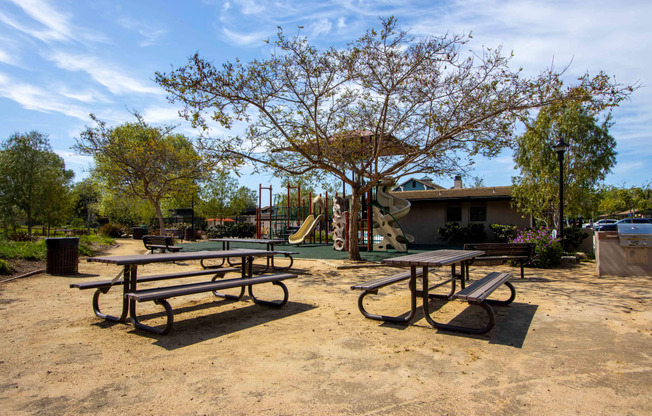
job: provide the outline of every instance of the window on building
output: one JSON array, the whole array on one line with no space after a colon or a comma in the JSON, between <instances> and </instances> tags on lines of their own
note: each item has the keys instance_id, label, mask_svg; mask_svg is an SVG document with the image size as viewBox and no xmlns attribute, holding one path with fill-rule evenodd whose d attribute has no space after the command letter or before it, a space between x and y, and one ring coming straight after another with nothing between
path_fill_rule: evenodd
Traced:
<instances>
[{"instance_id":1,"label":"window on building","mask_svg":"<svg viewBox=\"0 0 652 416\"><path fill-rule=\"evenodd\" d=\"M486 207L484 206L471 206L470 209L470 217L469 217L471 222L482 222L486 221Z\"/></svg>"},{"instance_id":2,"label":"window on building","mask_svg":"<svg viewBox=\"0 0 652 416\"><path fill-rule=\"evenodd\" d=\"M450 205L447 207L446 220L448 222L460 222L462 219L462 210L460 205Z\"/></svg>"}]
</instances>

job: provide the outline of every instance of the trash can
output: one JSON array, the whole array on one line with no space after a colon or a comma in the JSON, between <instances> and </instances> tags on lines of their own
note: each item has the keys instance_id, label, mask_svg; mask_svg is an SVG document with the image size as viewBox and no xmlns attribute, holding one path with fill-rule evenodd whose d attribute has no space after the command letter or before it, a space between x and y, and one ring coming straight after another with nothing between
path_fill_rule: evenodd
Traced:
<instances>
[{"instance_id":1,"label":"trash can","mask_svg":"<svg viewBox=\"0 0 652 416\"><path fill-rule=\"evenodd\" d=\"M147 227L139 226L141 227L133 227L132 230L132 238L136 240L141 240L143 236L148 234L148 230Z\"/></svg>"},{"instance_id":2,"label":"trash can","mask_svg":"<svg viewBox=\"0 0 652 416\"><path fill-rule=\"evenodd\" d=\"M67 237L63 238L45 238L47 252L46 269L46 274L57 275L63 275L78 274L79 246L79 237L74 237L70 238Z\"/></svg>"}]
</instances>

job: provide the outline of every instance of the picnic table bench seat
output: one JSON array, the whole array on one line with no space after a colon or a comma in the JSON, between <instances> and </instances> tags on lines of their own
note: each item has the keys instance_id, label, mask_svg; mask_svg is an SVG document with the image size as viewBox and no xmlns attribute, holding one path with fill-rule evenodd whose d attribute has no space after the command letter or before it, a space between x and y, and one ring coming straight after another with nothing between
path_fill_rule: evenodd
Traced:
<instances>
[{"instance_id":1,"label":"picnic table bench seat","mask_svg":"<svg viewBox=\"0 0 652 416\"><path fill-rule=\"evenodd\" d=\"M213 274L214 275L222 275L222 276L228 272L239 272L240 268L231 267L230 268L195 270L191 271L165 274L138 276L137 283L180 278ZM124 280L121 277L118 281L106 280L74 283L70 284L70 288L77 288L81 290L88 289L93 289L106 288L115 285L120 285L124 284Z\"/></svg>"},{"instance_id":2,"label":"picnic table bench seat","mask_svg":"<svg viewBox=\"0 0 652 416\"><path fill-rule=\"evenodd\" d=\"M350 286L352 290L362 290L366 292L376 294L379 289L386 286L410 279L412 273L408 270L396 274L384 277L368 282L362 284ZM417 274L418 276L422 274L422 272L418 270Z\"/></svg>"},{"instance_id":3,"label":"picnic table bench seat","mask_svg":"<svg viewBox=\"0 0 652 416\"><path fill-rule=\"evenodd\" d=\"M464 250L480 250L485 252L485 254L474 259L474 263L478 263L494 261L500 261L503 263L510 260L520 264L521 272L521 278L524 278L524 265L531 261L534 251L534 244L530 243L468 243L464 245ZM468 272L468 264L467 269Z\"/></svg>"},{"instance_id":4,"label":"picnic table bench seat","mask_svg":"<svg viewBox=\"0 0 652 416\"><path fill-rule=\"evenodd\" d=\"M125 294L129 300L138 302L151 301L164 307L167 317L167 321L164 328L156 328L139 322L137 317L132 312L131 319L133 323L137 328L160 334L167 334L171 329L174 321L172 308L167 301L168 298L195 294L207 292L212 292L217 296L232 299L240 299L244 294L245 288L248 288L249 294L255 303L275 307L281 307L287 303L289 297L289 293L286 286L282 281L287 279L296 278L298 275L287 273L278 273L276 274L242 278L236 278L218 281L193 283L173 286L138 290ZM271 283L280 287L283 291L284 295L282 301L266 301L258 299L253 295L252 286L264 283ZM240 295L237 296L221 294L216 291L227 289L241 287Z\"/></svg>"},{"instance_id":5,"label":"picnic table bench seat","mask_svg":"<svg viewBox=\"0 0 652 416\"><path fill-rule=\"evenodd\" d=\"M99 305L99 298L101 294L105 294L115 285L120 286L124 284L124 278L116 280L105 280L74 283L70 284L70 288L77 288L81 290L92 289L96 289L92 301L92 307L95 315L103 319L122 322L126 318L126 308L123 308L123 314L120 318L108 315L101 311ZM138 276L136 280L139 283L158 281L206 275L213 275L212 279L221 278L228 272L239 272L241 268L222 268L220 269L197 270L164 274ZM125 298L123 302L128 301Z\"/></svg>"},{"instance_id":6,"label":"picnic table bench seat","mask_svg":"<svg viewBox=\"0 0 652 416\"><path fill-rule=\"evenodd\" d=\"M145 248L153 254L155 250L160 250L163 254L167 251L172 252L179 252L183 248L179 246L174 246L174 242L173 237L169 236L153 235L146 235L142 237Z\"/></svg>"}]
</instances>

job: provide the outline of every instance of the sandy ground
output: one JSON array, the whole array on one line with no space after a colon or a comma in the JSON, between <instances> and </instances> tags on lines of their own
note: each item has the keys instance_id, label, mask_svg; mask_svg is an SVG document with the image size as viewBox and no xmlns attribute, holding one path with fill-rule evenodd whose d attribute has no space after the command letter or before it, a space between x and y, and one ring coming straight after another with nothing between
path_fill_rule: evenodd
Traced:
<instances>
[{"instance_id":1,"label":"sandy ground","mask_svg":"<svg viewBox=\"0 0 652 416\"><path fill-rule=\"evenodd\" d=\"M291 302L279 310L257 305L246 299L241 302L222 301L208 293L169 300L176 312L174 329L165 337L136 331L130 324L109 324L94 316L91 309L92 292L67 288L71 282L115 277L119 267L81 261L79 277L58 277L41 274L0 284L0 413L7 415L40 414L73 415L84 414L195 415L212 414L327 415L338 414L393 415L436 414L459 415L487 414L502 415L652 415L652 287L649 277L597 278L593 263L553 270L526 269L526 279L514 279L518 297L510 307L497 307L497 326L485 336L462 335L433 330L421 316L410 326L389 325L363 318L357 308L357 292L349 290L350 285L393 272L391 268L338 269L318 261L296 261L297 279L288 281ZM369 309L392 315L408 311L405 285L387 289L369 303ZM462 302L437 303L431 303L438 320L471 321L476 314ZM199 268L197 262L143 266L142 274ZM124 239L109 254L142 254L142 244ZM117 313L120 289L101 298L106 311ZM158 319L159 307L150 302L138 305L142 314ZM490 271L492 267L474 267L471 276Z\"/></svg>"}]
</instances>

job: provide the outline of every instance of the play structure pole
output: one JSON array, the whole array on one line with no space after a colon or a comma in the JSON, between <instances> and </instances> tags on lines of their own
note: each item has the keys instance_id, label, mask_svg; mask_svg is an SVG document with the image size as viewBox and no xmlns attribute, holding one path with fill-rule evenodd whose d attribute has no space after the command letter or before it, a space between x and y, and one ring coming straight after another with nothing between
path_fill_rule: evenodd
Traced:
<instances>
[{"instance_id":1,"label":"play structure pole","mask_svg":"<svg viewBox=\"0 0 652 416\"><path fill-rule=\"evenodd\" d=\"M273 212L272 205L272 186L266 187L262 187L262 184L259 184L259 206L257 212L257 238L262 238L262 190L269 190L270 211L269 216L269 238L272 239L272 210Z\"/></svg>"},{"instance_id":2,"label":"play structure pole","mask_svg":"<svg viewBox=\"0 0 652 416\"><path fill-rule=\"evenodd\" d=\"M286 227L290 227L290 217L291 203L291 199L290 190L296 188L298 193L297 206L297 223L299 218L299 214L298 212L301 207L301 197L300 184L295 187L291 187L288 182L287 189L287 218ZM303 213L302 215L302 220L303 218Z\"/></svg>"},{"instance_id":3,"label":"play structure pole","mask_svg":"<svg viewBox=\"0 0 652 416\"><path fill-rule=\"evenodd\" d=\"M328 218L328 211L329 213L328 206L328 201L329 201L328 197L328 193L326 190L325 195L325 208L324 206L325 212L326 221L325 238L325 242L327 245L329 244L328 237L330 225ZM321 234L320 236L320 243L321 241Z\"/></svg>"},{"instance_id":4,"label":"play structure pole","mask_svg":"<svg viewBox=\"0 0 652 416\"><path fill-rule=\"evenodd\" d=\"M345 213L345 251L348 252L349 250L349 213L347 210Z\"/></svg>"},{"instance_id":5,"label":"play structure pole","mask_svg":"<svg viewBox=\"0 0 652 416\"><path fill-rule=\"evenodd\" d=\"M372 193L370 189L367 193L367 251L369 252L373 251L373 247L372 224Z\"/></svg>"}]
</instances>

